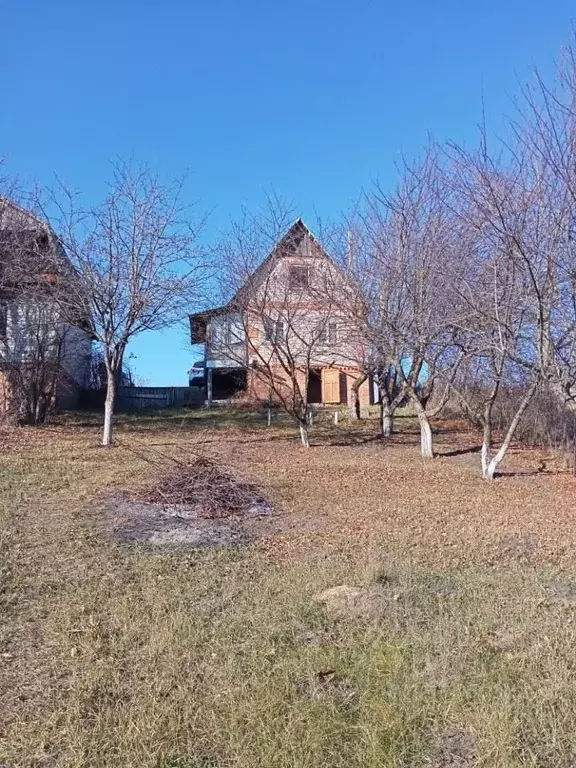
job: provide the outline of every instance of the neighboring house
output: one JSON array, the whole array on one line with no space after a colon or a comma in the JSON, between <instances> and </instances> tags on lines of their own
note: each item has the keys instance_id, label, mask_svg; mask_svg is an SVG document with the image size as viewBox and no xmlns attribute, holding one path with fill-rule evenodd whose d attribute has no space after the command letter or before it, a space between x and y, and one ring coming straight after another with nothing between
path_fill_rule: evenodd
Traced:
<instances>
[{"instance_id":1,"label":"neighboring house","mask_svg":"<svg viewBox=\"0 0 576 768\"><path fill-rule=\"evenodd\" d=\"M18 399L34 399L37 408L55 406L62 408L74 407L79 391L88 384L90 367L91 345L87 321L84 330L65 322L53 294L63 276L73 275L71 266L49 224L9 200L0 198L0 403L4 411L11 408L18 393Z\"/></svg>"},{"instance_id":2,"label":"neighboring house","mask_svg":"<svg viewBox=\"0 0 576 768\"><path fill-rule=\"evenodd\" d=\"M273 398L269 383L271 378L290 388L290 366L296 368L298 386L307 381L307 400L315 404L352 404L351 385L360 375L358 362L365 353L364 344L351 333L342 305L347 294L344 275L299 218L226 305L190 316L192 344L204 343L207 399L225 399L238 394L263 401ZM359 391L361 405L371 404L373 389L369 381L364 381Z\"/></svg>"}]
</instances>

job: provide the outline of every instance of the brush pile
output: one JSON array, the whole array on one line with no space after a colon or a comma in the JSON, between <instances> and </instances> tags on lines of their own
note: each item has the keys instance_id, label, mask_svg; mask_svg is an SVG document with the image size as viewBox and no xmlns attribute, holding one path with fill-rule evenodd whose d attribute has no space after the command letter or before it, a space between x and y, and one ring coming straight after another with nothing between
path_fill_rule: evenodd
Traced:
<instances>
[{"instance_id":1,"label":"brush pile","mask_svg":"<svg viewBox=\"0 0 576 768\"><path fill-rule=\"evenodd\" d=\"M271 507L256 486L236 480L233 476L219 468L207 458L199 457L188 464L178 466L161 475L155 482L137 496L137 500L174 507L188 507L194 511L195 517L212 519L219 518L266 515L271 513Z\"/></svg>"}]
</instances>

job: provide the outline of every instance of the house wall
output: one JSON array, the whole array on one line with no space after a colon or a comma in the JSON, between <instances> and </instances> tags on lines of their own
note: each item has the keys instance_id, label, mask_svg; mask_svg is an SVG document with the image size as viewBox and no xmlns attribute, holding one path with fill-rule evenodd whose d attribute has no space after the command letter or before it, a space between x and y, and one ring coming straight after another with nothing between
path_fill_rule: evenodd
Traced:
<instances>
[{"instance_id":1,"label":"house wall","mask_svg":"<svg viewBox=\"0 0 576 768\"><path fill-rule=\"evenodd\" d=\"M3 347L5 357L8 361L16 363L32 361L41 353L58 360L67 373L81 386L86 386L88 379L91 350L91 340L87 333L81 329L64 322L55 303L48 301L21 299L8 302L6 335Z\"/></svg>"},{"instance_id":2,"label":"house wall","mask_svg":"<svg viewBox=\"0 0 576 768\"><path fill-rule=\"evenodd\" d=\"M5 301L5 312L6 322L0 342L0 362L4 362L10 366L51 365L60 367L56 389L57 407L64 409L75 407L80 390L88 384L91 350L91 340L83 330L63 322L60 317L56 305L52 302L21 297L20 300ZM4 407L8 402L4 396Z\"/></svg>"},{"instance_id":3,"label":"house wall","mask_svg":"<svg viewBox=\"0 0 576 768\"><path fill-rule=\"evenodd\" d=\"M323 400L348 404L351 399L351 386L367 353L367 342L358 335L348 319L347 304L353 297L344 275L322 249L302 223L298 222L237 292L234 303L243 310L226 314L221 307L212 314L192 316L192 328L195 322L206 323L206 366L216 368L244 367L247 371L247 394L261 400L268 400L270 388L263 371L270 369L278 386L286 386L288 397L291 384L280 363L322 370ZM370 385L365 381L359 392L362 406L370 403ZM294 282L294 268L307 279ZM303 371L297 373L300 387L304 386L305 375ZM330 338L330 325L336 326L336 340ZM335 369L337 381L330 381Z\"/></svg>"},{"instance_id":4,"label":"house wall","mask_svg":"<svg viewBox=\"0 0 576 768\"><path fill-rule=\"evenodd\" d=\"M90 367L92 351L92 341L86 332L76 327L66 324L62 330L63 336L62 367L73 380L79 389L88 386L89 382Z\"/></svg>"},{"instance_id":5,"label":"house wall","mask_svg":"<svg viewBox=\"0 0 576 768\"><path fill-rule=\"evenodd\" d=\"M0 300L0 364L6 363L4 379L15 366L57 365L60 369L57 391L58 402L61 407L70 407L75 404L78 391L87 384L89 376L91 347L91 340L84 331L63 322L55 302L50 300L49 295L36 290L29 291L26 285L11 284L9 279ZM68 265L65 253L47 222L5 198L0 198L0 230L3 246L2 258L8 266L13 258L19 266L15 273L16 279L28 269L37 270L40 276L46 269L51 274L54 267ZM8 398L5 391L3 399L5 405Z\"/></svg>"},{"instance_id":6,"label":"house wall","mask_svg":"<svg viewBox=\"0 0 576 768\"><path fill-rule=\"evenodd\" d=\"M361 373L359 369L349 366L325 368L321 368L322 382L322 404L337 404L350 406L353 404L352 385ZM246 392L248 397L262 401L267 401L270 396L270 388L266 372L248 369L247 384ZM291 383L282 368L279 366L270 368L276 380L276 389L279 385L283 389L285 397L290 397ZM359 388L360 407L366 407L373 403L371 384L370 380L366 380ZM338 387L336 400L331 398L328 403L325 398L327 390L325 385L327 374L330 378L333 374L337 374ZM297 385L303 391L305 380L305 371L297 371Z\"/></svg>"}]
</instances>

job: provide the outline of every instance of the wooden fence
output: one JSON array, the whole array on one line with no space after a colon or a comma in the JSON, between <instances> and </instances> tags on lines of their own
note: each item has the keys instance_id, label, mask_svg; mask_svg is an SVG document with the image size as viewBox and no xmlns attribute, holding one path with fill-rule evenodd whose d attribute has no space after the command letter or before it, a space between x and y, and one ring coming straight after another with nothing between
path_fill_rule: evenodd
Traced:
<instances>
[{"instance_id":1,"label":"wooden fence","mask_svg":"<svg viewBox=\"0 0 576 768\"><path fill-rule=\"evenodd\" d=\"M203 388L197 387L119 387L118 391L117 404L119 410L128 411L147 409L158 409L182 406L199 406L203 404L205 399L205 392Z\"/></svg>"}]
</instances>

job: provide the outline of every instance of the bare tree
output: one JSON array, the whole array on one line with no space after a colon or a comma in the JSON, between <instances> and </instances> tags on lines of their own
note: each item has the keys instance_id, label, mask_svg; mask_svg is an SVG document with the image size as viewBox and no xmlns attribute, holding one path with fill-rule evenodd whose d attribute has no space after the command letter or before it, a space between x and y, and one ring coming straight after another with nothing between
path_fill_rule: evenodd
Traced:
<instances>
[{"instance_id":1,"label":"bare tree","mask_svg":"<svg viewBox=\"0 0 576 768\"><path fill-rule=\"evenodd\" d=\"M393 363L395 359L396 339L390 333L381 313L383 283L386 274L378 254L382 233L380 219L375 223L371 211L362 206L366 201L362 200L354 208L353 213L340 223L332 224L328 231L330 253L335 256L339 269L332 284L328 282L323 285L323 293L328 296L346 322L349 353L354 354L354 366L359 372L351 386L351 397L350 415L353 421L360 418L360 405L359 388L368 380L377 384L379 392L380 412L380 430L383 437L392 435L394 412L405 396L401 389Z\"/></svg>"},{"instance_id":2,"label":"bare tree","mask_svg":"<svg viewBox=\"0 0 576 768\"><path fill-rule=\"evenodd\" d=\"M413 405L420 423L422 457L433 458L433 443L430 419L441 411L448 399L451 383L464 356L457 319L458 305L451 293L446 276L452 272L457 253L453 216L447 199L449 191L439 170L438 151L430 146L420 163L405 164L396 190L391 195L377 186L366 194L364 208L360 218L359 252L355 260L356 286L363 299L360 303L348 305L356 308L354 320L359 334L367 340L373 372L378 383L382 405L382 433L391 434L395 409L406 399ZM432 394L441 384L441 394L433 402Z\"/></svg>"},{"instance_id":3,"label":"bare tree","mask_svg":"<svg viewBox=\"0 0 576 768\"><path fill-rule=\"evenodd\" d=\"M70 280L67 292L61 296L61 309L73 321L79 317L90 317L92 335L102 350L106 370L107 388L102 444L109 447L112 443L112 428L118 378L129 341L141 332L166 328L183 318L197 299L205 276L205 264L199 253L198 244L199 223L191 224L189 207L183 203L183 179L165 185L150 169L119 163L114 169L107 196L99 206L85 208L81 206L77 195L62 187L49 197L57 232L74 269L74 279Z\"/></svg>"},{"instance_id":4,"label":"bare tree","mask_svg":"<svg viewBox=\"0 0 576 768\"><path fill-rule=\"evenodd\" d=\"M528 169L525 186L538 196L539 221L532 220L529 233L514 236L514 246L516 258L526 277L526 290L532 313L534 328L532 346L522 360L526 367L537 366L559 401L576 414L576 181L574 172L576 167L576 52L573 44L567 47L557 67L557 75L551 86L536 72L534 82L526 87L519 120L514 124L514 135L519 148L514 153L513 162L519 154L523 159L523 166ZM506 220L506 231L510 233L510 225Z\"/></svg>"},{"instance_id":5,"label":"bare tree","mask_svg":"<svg viewBox=\"0 0 576 768\"><path fill-rule=\"evenodd\" d=\"M490 153L484 135L477 151L469 152L453 147L454 185L463 203L460 212L466 231L464 238L472 241L473 261L460 261L469 274L462 273L459 283L462 298L467 308L468 333L477 336L472 344L476 355L483 363L487 396L480 419L484 433L482 457L484 476L491 480L505 455L523 417L543 380L558 388L557 374L560 347L569 339L564 330L559 332L559 320L575 297L562 296L561 265L571 250L570 233L572 214L560 177L544 158L534 153L526 143L519 143L513 150L508 146L501 147L497 153ZM493 455L491 417L494 404L508 384L508 392L521 393L520 397L511 397L518 405L509 415L510 420L499 450Z\"/></svg>"}]
</instances>

